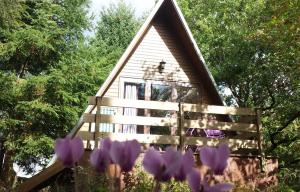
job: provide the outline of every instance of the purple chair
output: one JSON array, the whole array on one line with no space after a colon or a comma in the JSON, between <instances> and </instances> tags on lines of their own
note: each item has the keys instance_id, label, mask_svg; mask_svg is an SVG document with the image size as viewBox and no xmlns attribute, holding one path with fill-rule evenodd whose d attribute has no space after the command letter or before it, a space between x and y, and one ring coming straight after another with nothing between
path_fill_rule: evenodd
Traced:
<instances>
[{"instance_id":1,"label":"purple chair","mask_svg":"<svg viewBox=\"0 0 300 192\"><path fill-rule=\"evenodd\" d=\"M217 130L216 128L216 130L210 129L204 129L204 133L205 132L207 138L216 138L221 139L225 137L225 135L221 130Z\"/></svg>"}]
</instances>

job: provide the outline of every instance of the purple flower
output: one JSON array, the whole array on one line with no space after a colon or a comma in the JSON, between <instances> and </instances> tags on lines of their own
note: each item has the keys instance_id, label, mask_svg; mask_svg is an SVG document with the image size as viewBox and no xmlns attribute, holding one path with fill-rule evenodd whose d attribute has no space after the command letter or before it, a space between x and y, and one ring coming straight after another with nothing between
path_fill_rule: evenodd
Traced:
<instances>
[{"instance_id":1,"label":"purple flower","mask_svg":"<svg viewBox=\"0 0 300 192\"><path fill-rule=\"evenodd\" d=\"M128 172L131 171L137 158L139 155L141 150L141 146L140 145L136 140L131 140L133 141L128 141L122 142L116 141L112 142L111 147L109 153L111 158L113 162L120 165L122 171Z\"/></svg>"},{"instance_id":2,"label":"purple flower","mask_svg":"<svg viewBox=\"0 0 300 192\"><path fill-rule=\"evenodd\" d=\"M187 180L190 187L192 191L193 192L198 192L200 191L201 183L201 176L198 170L194 168L190 172L187 176Z\"/></svg>"},{"instance_id":3,"label":"purple flower","mask_svg":"<svg viewBox=\"0 0 300 192\"><path fill-rule=\"evenodd\" d=\"M77 137L72 139L68 136L63 139L57 139L55 145L55 152L59 159L62 160L63 164L68 167L71 167L75 165L75 163L79 161L84 152L84 148L83 143L81 139Z\"/></svg>"},{"instance_id":4,"label":"purple flower","mask_svg":"<svg viewBox=\"0 0 300 192\"><path fill-rule=\"evenodd\" d=\"M182 159L181 156L180 152L176 151L173 147L168 147L165 152L161 155L158 151L153 149L153 148L148 149L146 153L145 154L143 161L143 165L146 171L152 174L157 181L167 181L171 179L171 178L180 167Z\"/></svg>"},{"instance_id":5,"label":"purple flower","mask_svg":"<svg viewBox=\"0 0 300 192\"><path fill-rule=\"evenodd\" d=\"M174 176L175 180L178 181L183 181L185 180L188 173L192 170L194 165L194 161L193 154L191 150L188 150L183 156L182 154L182 158L181 162L180 167L176 172Z\"/></svg>"},{"instance_id":6,"label":"purple flower","mask_svg":"<svg viewBox=\"0 0 300 192\"><path fill-rule=\"evenodd\" d=\"M102 140L100 145L100 149L94 149L94 150L90 156L90 160L91 164L96 170L99 173L103 173L111 162L111 157L110 159L109 151L111 147L111 140L108 138Z\"/></svg>"},{"instance_id":7,"label":"purple flower","mask_svg":"<svg viewBox=\"0 0 300 192\"><path fill-rule=\"evenodd\" d=\"M112 144L112 140L111 142L110 138L105 138L101 140L100 144L100 148L108 150L110 150Z\"/></svg>"},{"instance_id":8,"label":"purple flower","mask_svg":"<svg viewBox=\"0 0 300 192\"><path fill-rule=\"evenodd\" d=\"M227 159L228 159L230 154L230 150L227 144L221 143L218 148L209 147L205 146L206 147L201 148L200 152L200 156L201 162L205 165L209 166L213 171L216 175L222 175L224 171L227 166Z\"/></svg>"},{"instance_id":9,"label":"purple flower","mask_svg":"<svg viewBox=\"0 0 300 192\"><path fill-rule=\"evenodd\" d=\"M203 186L204 192L222 192L231 190L233 187L233 185L228 183L219 183L215 185L211 186L208 183L206 177L203 182Z\"/></svg>"}]
</instances>

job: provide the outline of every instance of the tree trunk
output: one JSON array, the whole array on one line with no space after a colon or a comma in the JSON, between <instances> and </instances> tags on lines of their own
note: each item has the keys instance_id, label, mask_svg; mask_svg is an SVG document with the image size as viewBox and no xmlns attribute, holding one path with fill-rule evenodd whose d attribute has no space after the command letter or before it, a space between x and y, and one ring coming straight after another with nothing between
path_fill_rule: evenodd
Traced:
<instances>
[{"instance_id":1,"label":"tree trunk","mask_svg":"<svg viewBox=\"0 0 300 192\"><path fill-rule=\"evenodd\" d=\"M5 151L4 146L4 141L1 141L1 137L0 140L0 179L2 174L3 168L3 163Z\"/></svg>"},{"instance_id":2,"label":"tree trunk","mask_svg":"<svg viewBox=\"0 0 300 192\"><path fill-rule=\"evenodd\" d=\"M5 189L8 190L12 189L14 182L16 174L14 170L13 169L13 151L6 151L4 157L3 165L2 168L3 168L1 174L1 185L5 185L3 186L7 188Z\"/></svg>"}]
</instances>

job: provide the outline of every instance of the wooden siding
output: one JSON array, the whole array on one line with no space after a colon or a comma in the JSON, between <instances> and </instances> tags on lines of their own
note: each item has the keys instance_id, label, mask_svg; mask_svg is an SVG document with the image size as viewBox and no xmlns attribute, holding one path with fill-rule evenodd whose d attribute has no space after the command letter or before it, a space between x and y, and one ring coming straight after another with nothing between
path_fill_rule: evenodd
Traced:
<instances>
[{"instance_id":1,"label":"wooden siding","mask_svg":"<svg viewBox=\"0 0 300 192\"><path fill-rule=\"evenodd\" d=\"M120 88L120 78L132 78L146 80L164 81L171 82L173 81L187 83L191 85L197 84L198 88L204 86L201 86L200 74L197 74L190 60L174 30L163 21L155 19L154 21L142 40L122 70L105 95L105 97L121 97L119 90ZM166 63L163 73L159 73L158 68L159 62L163 59ZM208 98L202 100L207 102Z\"/></svg>"}]
</instances>

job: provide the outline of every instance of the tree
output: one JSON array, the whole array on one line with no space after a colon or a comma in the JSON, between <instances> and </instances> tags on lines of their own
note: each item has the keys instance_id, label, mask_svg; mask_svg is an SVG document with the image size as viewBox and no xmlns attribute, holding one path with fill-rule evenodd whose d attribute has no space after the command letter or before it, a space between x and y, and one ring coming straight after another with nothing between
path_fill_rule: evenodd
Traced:
<instances>
[{"instance_id":1,"label":"tree","mask_svg":"<svg viewBox=\"0 0 300 192\"><path fill-rule=\"evenodd\" d=\"M121 54L129 44L136 32L141 23L141 19L138 19L134 14L134 9L126 4L122 1L119 1L118 4L112 4L107 8L103 8L100 14L100 19L98 23L96 28L95 43L102 48L103 54L109 53L114 51L117 49Z\"/></svg>"},{"instance_id":2,"label":"tree","mask_svg":"<svg viewBox=\"0 0 300 192\"><path fill-rule=\"evenodd\" d=\"M299 12L299 1L291 0L270 1L260 0L242 1L244 0L209 1L181 0L180 4L198 44L202 51L207 63L221 90L225 87L231 89L232 95L226 96L226 100L230 105L233 101L242 107L260 107L263 111L263 123L266 137L267 152L280 157L281 168L290 168L298 170L298 175L300 168L299 160L300 154L295 150L299 150L300 128L299 97L300 87L299 52L299 19L297 15Z\"/></svg>"},{"instance_id":3,"label":"tree","mask_svg":"<svg viewBox=\"0 0 300 192\"><path fill-rule=\"evenodd\" d=\"M60 135L64 135L75 123L78 116L78 111L74 111L72 107L66 108L66 106L77 100L72 98L71 94L67 95L68 91L63 92L64 87L66 80L55 76L55 71L54 67L58 67L62 58L66 57L76 50L80 41L83 39L83 30L88 27L88 21L86 17L86 0L38 1L25 0L27 1L1 0L0 5L4 7L0 12L0 93L0 112L1 156L5 154L4 164L0 168L1 185L5 186L8 191L15 179L11 163L16 162L20 165L26 168L29 172L33 170L32 163L39 163L44 165L48 162L40 161L49 158L53 149L53 139ZM61 105L56 105L53 100L49 99L50 95L55 96L60 95L65 102ZM55 84L57 80L64 81L59 84Z\"/></svg>"},{"instance_id":4,"label":"tree","mask_svg":"<svg viewBox=\"0 0 300 192\"><path fill-rule=\"evenodd\" d=\"M67 52L72 51L76 46L76 42L84 37L83 36L82 32L88 25L86 17L86 10L82 7L86 2L86 0L79 0L73 1L69 0L55 1L45 1L41 0L35 1L30 0L22 1L17 1L12 4L11 0L2 0L2 4L7 7L6 11L2 10L1 15L0 45L0 69L13 72L17 74L17 76L22 78L26 75L36 75L47 69L55 66L61 56ZM15 16L10 15L15 14Z\"/></svg>"}]
</instances>

